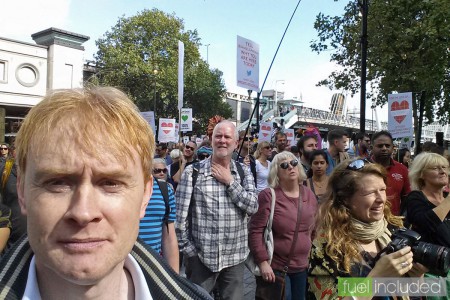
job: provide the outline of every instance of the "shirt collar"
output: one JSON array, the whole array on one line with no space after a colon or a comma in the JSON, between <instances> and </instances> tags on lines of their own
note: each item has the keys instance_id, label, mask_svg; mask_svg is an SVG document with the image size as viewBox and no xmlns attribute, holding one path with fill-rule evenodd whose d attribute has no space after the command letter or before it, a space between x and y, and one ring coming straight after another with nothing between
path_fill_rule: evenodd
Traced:
<instances>
[{"instance_id":1,"label":"shirt collar","mask_svg":"<svg viewBox=\"0 0 450 300\"><path fill-rule=\"evenodd\" d=\"M137 262L132 256L131 254L128 254L125 260L124 264L124 268L128 270L132 278L134 286L135 294L135 299L146 299L153 300L151 295L144 275L140 267ZM22 300L42 300L40 293L36 275L35 260L35 256L33 256L30 264L26 286L24 294Z\"/></svg>"}]
</instances>

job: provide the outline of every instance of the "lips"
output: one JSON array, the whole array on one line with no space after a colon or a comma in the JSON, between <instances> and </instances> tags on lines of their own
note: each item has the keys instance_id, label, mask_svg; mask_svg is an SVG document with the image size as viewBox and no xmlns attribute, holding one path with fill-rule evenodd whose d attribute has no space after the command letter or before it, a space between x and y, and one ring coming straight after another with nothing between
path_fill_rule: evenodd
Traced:
<instances>
[{"instance_id":1,"label":"lips","mask_svg":"<svg viewBox=\"0 0 450 300\"><path fill-rule=\"evenodd\" d=\"M90 251L100 247L104 245L107 241L104 239L92 238L88 238L90 239L74 239L64 240L60 242L61 245L69 251L78 252Z\"/></svg>"}]
</instances>

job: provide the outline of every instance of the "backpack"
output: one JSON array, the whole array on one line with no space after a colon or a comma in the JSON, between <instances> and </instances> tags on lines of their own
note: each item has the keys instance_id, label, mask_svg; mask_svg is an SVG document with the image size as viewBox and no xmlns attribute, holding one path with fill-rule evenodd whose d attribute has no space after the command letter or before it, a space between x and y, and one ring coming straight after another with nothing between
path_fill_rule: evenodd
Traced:
<instances>
[{"instance_id":1,"label":"backpack","mask_svg":"<svg viewBox=\"0 0 450 300\"><path fill-rule=\"evenodd\" d=\"M167 182L166 182L162 180L158 179L156 180L163 197L165 205L165 213L163 221L166 225L168 228L168 221L171 209L170 208L169 201L169 197L168 186Z\"/></svg>"}]
</instances>

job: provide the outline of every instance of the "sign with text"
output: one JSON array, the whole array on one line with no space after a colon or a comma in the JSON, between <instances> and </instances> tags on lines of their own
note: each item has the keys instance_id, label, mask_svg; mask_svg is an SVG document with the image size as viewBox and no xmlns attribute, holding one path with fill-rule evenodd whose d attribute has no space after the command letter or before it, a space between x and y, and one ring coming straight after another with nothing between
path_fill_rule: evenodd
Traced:
<instances>
[{"instance_id":1,"label":"sign with text","mask_svg":"<svg viewBox=\"0 0 450 300\"><path fill-rule=\"evenodd\" d=\"M146 120L151 127L154 135L155 134L156 134L155 122L154 113L153 111L145 111L147 112L142 112L140 113L142 117Z\"/></svg>"},{"instance_id":2,"label":"sign with text","mask_svg":"<svg viewBox=\"0 0 450 300\"><path fill-rule=\"evenodd\" d=\"M267 142L271 142L271 137L273 129L272 124L273 123L267 122L261 122L260 124L260 128L258 138L258 142L267 141Z\"/></svg>"},{"instance_id":3,"label":"sign with text","mask_svg":"<svg viewBox=\"0 0 450 300\"><path fill-rule=\"evenodd\" d=\"M161 118L159 120L159 127L158 136L158 140L160 143L171 142L175 139L176 135L175 134L175 123L176 123L175 119L171 119Z\"/></svg>"},{"instance_id":4,"label":"sign with text","mask_svg":"<svg viewBox=\"0 0 450 300\"><path fill-rule=\"evenodd\" d=\"M413 138L414 137L410 136L408 137L404 137L400 140L399 149L405 148L409 150L411 149Z\"/></svg>"},{"instance_id":5,"label":"sign with text","mask_svg":"<svg viewBox=\"0 0 450 300\"><path fill-rule=\"evenodd\" d=\"M250 90L259 91L259 45L252 41L239 36L237 36L237 86Z\"/></svg>"},{"instance_id":6,"label":"sign with text","mask_svg":"<svg viewBox=\"0 0 450 300\"><path fill-rule=\"evenodd\" d=\"M181 126L181 131L183 132L192 131L192 108L182 108L181 111L181 118L180 122Z\"/></svg>"},{"instance_id":7,"label":"sign with text","mask_svg":"<svg viewBox=\"0 0 450 300\"><path fill-rule=\"evenodd\" d=\"M412 111L412 95L411 91L406 93L390 94L388 96L388 130L392 135L393 138L397 138L413 136Z\"/></svg>"},{"instance_id":8,"label":"sign with text","mask_svg":"<svg viewBox=\"0 0 450 300\"><path fill-rule=\"evenodd\" d=\"M187 144L190 139L189 136L183 136L183 144Z\"/></svg>"}]
</instances>

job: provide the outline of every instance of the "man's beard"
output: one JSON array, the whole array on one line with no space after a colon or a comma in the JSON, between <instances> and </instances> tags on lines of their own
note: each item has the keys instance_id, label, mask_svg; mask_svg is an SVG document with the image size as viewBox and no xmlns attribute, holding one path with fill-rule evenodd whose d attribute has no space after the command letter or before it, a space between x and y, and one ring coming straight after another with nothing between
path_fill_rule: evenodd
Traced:
<instances>
[{"instance_id":1,"label":"man's beard","mask_svg":"<svg viewBox=\"0 0 450 300\"><path fill-rule=\"evenodd\" d=\"M311 151L303 150L303 155L306 161L309 162L311 155L313 151Z\"/></svg>"}]
</instances>

